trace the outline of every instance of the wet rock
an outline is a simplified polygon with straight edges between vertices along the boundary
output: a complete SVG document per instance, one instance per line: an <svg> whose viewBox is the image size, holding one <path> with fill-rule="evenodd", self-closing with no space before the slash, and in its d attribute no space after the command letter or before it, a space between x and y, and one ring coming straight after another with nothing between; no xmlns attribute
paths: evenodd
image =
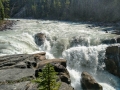
<svg viewBox="0 0 120 90"><path fill-rule="evenodd" d="M90 74L86 72L82 72L81 77L81 83L83 90L103 90L102 86L95 81L95 80Z"/></svg>
<svg viewBox="0 0 120 90"><path fill-rule="evenodd" d="M102 41L102 43L109 44L120 43L120 37L114 37L114 38L107 40Z"/></svg>
<svg viewBox="0 0 120 90"><path fill-rule="evenodd" d="M113 61L115 60L109 59L105 59L106 69L107 71L115 75L117 75L117 66L115 62Z"/></svg>
<svg viewBox="0 0 120 90"><path fill-rule="evenodd" d="M63 83L64 82L68 84L71 84L71 81L69 75L68 75L65 73L61 73L62 74L59 74L60 79Z"/></svg>
<svg viewBox="0 0 120 90"><path fill-rule="evenodd" d="M59 63L53 65L56 72L58 72L58 76L60 77L61 81L66 83L69 84L71 83L70 76L68 71L64 66Z"/></svg>
<svg viewBox="0 0 120 90"><path fill-rule="evenodd" d="M119 76L120 78L120 58L119 60L120 56L120 47L118 46L110 46L108 47L107 47L105 56L106 56L105 62L106 68L106 70L114 75Z"/></svg>
<svg viewBox="0 0 120 90"><path fill-rule="evenodd" d="M112 38L112 39L103 40L102 43L107 44L112 44L117 43L116 38Z"/></svg>
<svg viewBox="0 0 120 90"><path fill-rule="evenodd" d="M118 42L116 43L120 43L120 37L117 37L116 41Z"/></svg>
<svg viewBox="0 0 120 90"><path fill-rule="evenodd" d="M84 36L75 36L77 37L72 37L72 40L70 40L70 45L71 47L79 45L82 45L89 46L89 40Z"/></svg>
<svg viewBox="0 0 120 90"><path fill-rule="evenodd" d="M46 38L45 34L41 33L37 33L35 36L35 43L40 46L43 44L44 44Z"/></svg>
<svg viewBox="0 0 120 90"><path fill-rule="evenodd" d="M0 31L7 30L13 30L9 27L13 27L11 26L16 22L12 20L7 20L5 21L4 22L0 27Z"/></svg>
<svg viewBox="0 0 120 90"><path fill-rule="evenodd" d="M108 55L111 54L109 55L114 54L118 54L119 47L117 46L109 46L111 47L107 47L106 51L106 55Z"/></svg>

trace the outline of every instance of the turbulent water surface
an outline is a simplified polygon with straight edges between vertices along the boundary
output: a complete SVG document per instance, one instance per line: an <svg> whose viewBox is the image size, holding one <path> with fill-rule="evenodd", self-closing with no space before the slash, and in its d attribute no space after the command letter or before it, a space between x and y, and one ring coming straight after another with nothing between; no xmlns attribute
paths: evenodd
<svg viewBox="0 0 120 90"><path fill-rule="evenodd" d="M71 22L52 21L46 20L30 20L20 19L20 21L17 21L15 25L13 25L12 30L8 30L0 32L0 56L7 55L16 54L35 53L44 51L47 52L46 58L63 58L67 60L67 67L70 73L71 78L72 82L72 86L77 90L82 90L80 83L81 73L84 71L86 71L93 75L97 82L101 84L102 85L104 90L120 90L120 79L110 74L106 71L104 70L105 64L104 66L105 50L109 45L107 44L102 44L103 42L107 40L115 37L115 35L113 34L107 33L103 31L105 28L97 26L93 27L91 27L93 24L82 22L77 23ZM34 37L36 33L40 33L40 32L45 34L46 35L46 39L43 45L40 46L36 45Z"/></svg>

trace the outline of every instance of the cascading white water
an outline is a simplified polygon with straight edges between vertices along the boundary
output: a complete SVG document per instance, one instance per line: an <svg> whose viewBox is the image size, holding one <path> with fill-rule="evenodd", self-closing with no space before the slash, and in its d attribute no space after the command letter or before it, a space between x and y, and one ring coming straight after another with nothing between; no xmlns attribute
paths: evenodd
<svg viewBox="0 0 120 90"><path fill-rule="evenodd" d="M72 82L72 86L77 90L81 90L82 89L80 85L81 72L86 71L93 75L98 82L99 83L103 86L104 90L120 90L120 79L108 73L104 70L105 65L104 64L105 52L105 48L109 45L101 45L101 42L108 39L112 38L116 35L107 33L101 30L105 29L101 27L88 28L89 24L90 26L92 24L84 23L62 22L58 21L40 20L29 20L21 19L11 28L14 30L9 30L0 32L0 56L5 55L17 54L34 53L45 51L47 53L46 57L49 58L64 58L67 60L68 70L69 70ZM34 37L35 34L40 32L45 34L46 35L46 39L44 44L40 46L37 46L35 42Z"/></svg>
<svg viewBox="0 0 120 90"><path fill-rule="evenodd" d="M119 86L120 80L120 79L109 74L105 71L104 70L105 64L104 66L104 61L103 61L105 57L104 58L105 54L105 47L106 49L107 45L99 45L97 46L93 46L85 47L87 46L75 47L71 48L65 51L64 50L63 57L67 60L68 69L70 73L71 77L73 83L72 84L75 88L75 90L80 90L82 89L80 85L80 80L81 74L83 71L87 71L88 72L103 86L103 90L114 90L118 89L119 90L120 84ZM111 86L115 85L114 86L114 87Z"/></svg>

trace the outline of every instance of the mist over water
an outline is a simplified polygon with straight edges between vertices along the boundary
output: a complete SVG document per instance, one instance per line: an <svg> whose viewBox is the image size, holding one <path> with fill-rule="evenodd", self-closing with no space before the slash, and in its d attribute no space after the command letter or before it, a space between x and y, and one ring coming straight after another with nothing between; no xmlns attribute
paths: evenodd
<svg viewBox="0 0 120 90"><path fill-rule="evenodd" d="M0 56L6 55L17 54L29 54L34 53L41 52L45 51L47 54L46 53L46 58L63 58L67 60L67 69L69 70L72 82L72 86L77 90L81 90L82 89L80 83L81 74L84 70L85 71L89 72L96 80L99 83L103 86L104 90L120 90L120 79L112 75L106 71L104 70L105 66L104 62L105 54L105 49L110 45L105 44L101 44L102 41L115 37L115 35L114 34L106 33L101 30L105 29L101 27L95 27L91 28L87 27L91 25L91 24L81 22L77 23L71 22L53 21L45 20L32 20L20 19L20 21L17 21L15 25L13 25L12 30L8 30L0 32ZM46 35L46 39L43 45L40 46L36 45L35 40L35 34L40 32L45 34Z"/></svg>

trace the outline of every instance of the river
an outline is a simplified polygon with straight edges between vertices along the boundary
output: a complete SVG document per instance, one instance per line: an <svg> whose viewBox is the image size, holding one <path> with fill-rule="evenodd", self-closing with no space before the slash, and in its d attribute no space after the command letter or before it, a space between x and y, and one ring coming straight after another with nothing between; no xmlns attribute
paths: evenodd
<svg viewBox="0 0 120 90"><path fill-rule="evenodd" d="M107 33L103 30L111 27L103 27L97 26L91 27L95 24L94 23L80 22L66 22L62 21L42 20L38 20L20 19L20 20L16 22L17 23L10 28L13 30L9 30L1 31L0 34L0 56L6 55L19 54L28 54L46 51L46 58L63 58L67 60L67 69L69 70L72 82L72 86L77 90L82 90L80 83L81 74L84 70L85 71L89 72L96 80L96 81L102 85L104 90L120 90L120 79L104 70L105 66L104 62L105 54L105 49L111 44L103 44L104 41L115 37L116 35L110 33L110 31ZM40 46L36 45L34 37L35 37L35 34L40 33L40 32L45 34L46 35L46 39L44 44Z"/></svg>

